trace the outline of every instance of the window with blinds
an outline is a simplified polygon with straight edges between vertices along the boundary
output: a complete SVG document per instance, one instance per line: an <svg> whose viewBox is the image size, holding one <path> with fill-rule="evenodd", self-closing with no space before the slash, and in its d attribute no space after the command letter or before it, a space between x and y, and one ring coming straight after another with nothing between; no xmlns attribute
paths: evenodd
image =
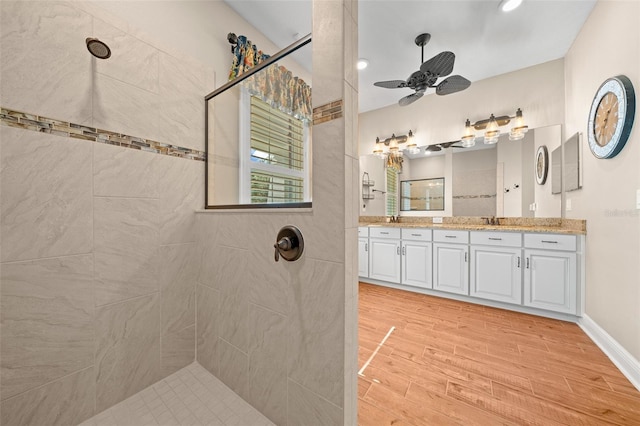
<svg viewBox="0 0 640 426"><path fill-rule="evenodd" d="M255 170L251 170L251 203L277 203L302 202L304 192L303 179L289 176L283 176L272 173Z"/></svg>
<svg viewBox="0 0 640 426"><path fill-rule="evenodd" d="M398 211L398 173L391 168L387 168L386 171L386 216L396 216Z"/></svg>
<svg viewBox="0 0 640 426"><path fill-rule="evenodd" d="M250 178L250 189L251 203L291 203L304 201L305 170L305 126L302 121L271 106L257 97L250 96L250 159L251 163Z"/></svg>

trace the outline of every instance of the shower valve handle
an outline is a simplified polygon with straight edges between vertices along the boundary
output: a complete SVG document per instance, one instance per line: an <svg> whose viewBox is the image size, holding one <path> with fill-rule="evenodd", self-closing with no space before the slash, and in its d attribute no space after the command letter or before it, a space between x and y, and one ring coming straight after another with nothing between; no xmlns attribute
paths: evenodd
<svg viewBox="0 0 640 426"><path fill-rule="evenodd" d="M295 261L301 256L304 248L304 241L301 233L297 227L289 225L282 228L278 233L274 247L275 251L274 256L275 261L278 262L281 257L285 260L290 261Z"/></svg>
<svg viewBox="0 0 640 426"><path fill-rule="evenodd" d="M293 245L291 239L288 237L282 237L275 245L274 243L275 253L275 259L276 263L278 261L281 254L281 250L286 251L291 250L291 249Z"/></svg>

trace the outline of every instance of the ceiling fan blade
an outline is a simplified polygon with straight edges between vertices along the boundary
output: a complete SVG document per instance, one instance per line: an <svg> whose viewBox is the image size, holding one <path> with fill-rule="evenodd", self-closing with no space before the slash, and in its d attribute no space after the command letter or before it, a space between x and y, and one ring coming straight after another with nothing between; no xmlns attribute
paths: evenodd
<svg viewBox="0 0 640 426"><path fill-rule="evenodd" d="M471 85L470 81L463 77L458 75L454 75L440 82L436 88L436 93L439 95L446 95L450 94L467 89Z"/></svg>
<svg viewBox="0 0 640 426"><path fill-rule="evenodd" d="M437 145L430 145L426 147L425 146L425 151L436 152L437 152L442 150L441 146Z"/></svg>
<svg viewBox="0 0 640 426"><path fill-rule="evenodd" d="M428 73L439 76L446 76L450 74L453 70L455 58L455 54L449 51L444 51L425 62L419 67L422 72Z"/></svg>
<svg viewBox="0 0 640 426"><path fill-rule="evenodd" d="M402 106L406 106L414 102L418 99L422 97L425 93L422 91L418 91L399 100L399 105Z"/></svg>
<svg viewBox="0 0 640 426"><path fill-rule="evenodd" d="M406 81L402 80L392 80L390 81L384 81L376 82L375 81L374 86L393 89L391 88L400 88L407 87L407 85Z"/></svg>

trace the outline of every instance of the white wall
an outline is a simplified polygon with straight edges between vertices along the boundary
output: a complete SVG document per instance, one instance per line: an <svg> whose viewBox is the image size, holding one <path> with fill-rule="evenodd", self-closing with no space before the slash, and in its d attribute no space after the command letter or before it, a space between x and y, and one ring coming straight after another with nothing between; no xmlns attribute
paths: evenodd
<svg viewBox="0 0 640 426"><path fill-rule="evenodd" d="M566 212L567 217L587 219L586 270L586 313L630 353L640 361L640 210L636 209L636 192L640 185L640 119L638 111L640 88L640 1L599 1L581 31L565 58L566 98L566 136L579 131L585 135L582 139L584 180L582 190L567 193L567 200L571 200L572 210ZM635 124L625 148L613 159L596 159L589 150L586 135L589 110L596 91L605 79L620 74L628 76L633 83L636 95L636 111Z"/></svg>

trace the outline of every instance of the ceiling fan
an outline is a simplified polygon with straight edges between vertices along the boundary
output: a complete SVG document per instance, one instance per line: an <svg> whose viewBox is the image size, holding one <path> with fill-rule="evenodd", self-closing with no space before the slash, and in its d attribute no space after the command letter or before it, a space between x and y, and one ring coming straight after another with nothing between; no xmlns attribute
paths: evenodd
<svg viewBox="0 0 640 426"><path fill-rule="evenodd" d="M454 145L459 142L461 141L453 141L451 142L447 142L430 145L425 147L425 151L432 152L437 152L443 150L441 149L454 148L460 148L464 149L465 147L457 145Z"/></svg>
<svg viewBox="0 0 640 426"><path fill-rule="evenodd" d="M435 87L437 95L447 95L461 91L469 87L471 82L465 78L459 75L453 75L441 81L436 85L438 78L448 76L453 70L455 56L453 52L447 51L442 52L425 62L424 59L424 47L429 41L431 36L427 32L416 36L415 43L422 48L422 64L419 70L411 74L407 80L398 80L382 81L374 83L375 86L386 88L410 88L415 90L414 93L404 97L399 100L399 106L405 106L411 104L424 95L424 92L429 88Z"/></svg>

